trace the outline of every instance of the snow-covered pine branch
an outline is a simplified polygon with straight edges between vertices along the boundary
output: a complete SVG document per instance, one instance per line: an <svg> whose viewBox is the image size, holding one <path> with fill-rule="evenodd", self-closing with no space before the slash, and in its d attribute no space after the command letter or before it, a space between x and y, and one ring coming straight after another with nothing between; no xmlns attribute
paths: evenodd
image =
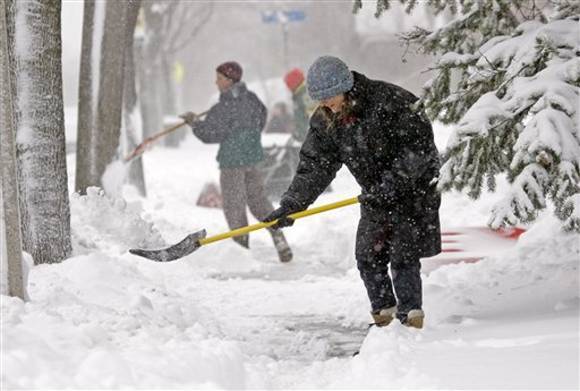
<svg viewBox="0 0 580 391"><path fill-rule="evenodd" d="M580 85L580 2L569 1L537 2L530 0L429 0L427 4L435 7L437 13L447 8L457 17L445 26L432 32L419 29L404 36L404 40L418 44L427 52L441 55L435 66L435 76L426 84L419 104L431 118L459 125L448 143L440 179L440 189L466 190L474 199L480 195L484 182L493 191L497 174L506 173L512 188L492 211L490 226L495 227L533 221L538 211L546 207L548 198L553 202L556 214L562 221L566 230L580 231L579 209L580 179L580 132L578 128Z"/></svg>

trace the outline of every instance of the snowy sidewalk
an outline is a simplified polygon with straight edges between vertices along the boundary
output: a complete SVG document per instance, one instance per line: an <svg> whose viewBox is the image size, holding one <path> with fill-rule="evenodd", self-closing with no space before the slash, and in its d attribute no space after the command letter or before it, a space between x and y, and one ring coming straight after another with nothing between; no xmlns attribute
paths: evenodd
<svg viewBox="0 0 580 391"><path fill-rule="evenodd" d="M365 330L370 319L367 297L355 266L353 246L359 209L355 206L301 220L286 232L296 258L289 264L280 264L266 232L253 233L249 252L229 240L206 246L178 261L161 265L126 253L133 246L157 247L180 240L185 234L205 227L211 235L227 230L221 210L195 207L195 198L206 180L216 180L217 170L192 170L212 164L215 151L190 140L177 150L154 149L144 158L150 196L145 200L128 193L128 201L114 200L94 194L72 198L74 243L77 255L60 264L37 266L30 272L30 303L2 297L2 388L129 388L310 389L314 388L537 389L578 389L579 304L578 289L579 244L576 237L562 235L551 218L541 219L535 228L523 235L516 247L473 264L462 263L433 268L424 279L426 326L422 331L406 328L395 322L387 328ZM483 225L494 196L475 203L460 194L445 194L441 212L444 226ZM358 189L346 171L341 171L333 185L334 191L321 197L320 204L356 195ZM361 347L360 355L352 358L351 353Z"/></svg>

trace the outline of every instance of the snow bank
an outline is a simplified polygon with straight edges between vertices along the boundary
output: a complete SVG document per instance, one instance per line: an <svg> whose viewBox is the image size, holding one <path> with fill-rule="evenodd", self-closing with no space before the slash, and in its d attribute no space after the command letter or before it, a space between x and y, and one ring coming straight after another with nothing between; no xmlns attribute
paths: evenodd
<svg viewBox="0 0 580 391"><path fill-rule="evenodd" d="M101 189L95 187L88 187L86 195L82 196L76 193L71 196L71 221L74 253L85 253L91 251L100 250L110 254L121 254L133 247L155 247L165 245L159 233L154 227L152 223L146 221L140 216L141 208L139 203L133 203L129 204L121 198L108 197Z"/></svg>
<svg viewBox="0 0 580 391"><path fill-rule="evenodd" d="M518 245L500 257L489 258L474 264L446 265L431 273L425 281L425 297L427 304L437 308L433 316L433 323L447 323L459 320L493 318L498 316L519 314L527 316L542 314L547 315L564 309L577 308L579 303L580 242L577 235L561 232L561 224L553 217L546 216L520 237Z"/></svg>
<svg viewBox="0 0 580 391"><path fill-rule="evenodd" d="M245 382L244 357L237 343L228 340L221 334L219 322L185 286L181 294L174 286L184 286L183 276L188 274L187 283L200 284L195 269L184 263L158 264L128 255L127 249L131 247L159 247L165 244L156 228L141 217L142 207L140 202L128 203L121 199L107 196L101 189L91 187L85 196L71 195L71 221L75 254L80 254L58 264L36 266L31 271L29 290L31 301L25 302L1 295L2 362L1 389L62 388L178 387L193 388L244 388Z"/></svg>
<svg viewBox="0 0 580 391"><path fill-rule="evenodd" d="M226 388L238 388L244 385L244 376L242 354L235 344L216 337L216 331L210 333L205 325L213 323L211 316L191 302L191 297L178 295L167 285L159 272L148 276L139 270L139 265L96 253L71 258L60 264L37 266L34 271L37 277L31 285L32 301L25 304L20 300L3 296L1 305L2 323L2 388L113 388L135 386L147 387Z"/></svg>

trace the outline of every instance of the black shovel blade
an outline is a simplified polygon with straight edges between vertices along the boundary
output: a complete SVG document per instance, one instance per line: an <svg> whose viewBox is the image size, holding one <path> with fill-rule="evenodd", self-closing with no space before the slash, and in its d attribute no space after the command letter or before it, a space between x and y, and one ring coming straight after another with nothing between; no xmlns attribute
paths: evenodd
<svg viewBox="0 0 580 391"><path fill-rule="evenodd" d="M129 253L159 262L169 262L183 257L190 254L199 248L202 244L198 241L206 237L206 230L202 230L191 234L178 243L164 249L153 250L137 249L130 249Z"/></svg>

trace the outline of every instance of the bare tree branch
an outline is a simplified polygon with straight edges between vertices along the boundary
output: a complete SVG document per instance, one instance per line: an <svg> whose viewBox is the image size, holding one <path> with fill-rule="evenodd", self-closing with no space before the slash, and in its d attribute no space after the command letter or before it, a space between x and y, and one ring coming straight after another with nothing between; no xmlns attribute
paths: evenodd
<svg viewBox="0 0 580 391"><path fill-rule="evenodd" d="M181 12L182 17L185 21L179 25L180 27L189 23L191 24L190 31L186 33L182 30L177 32L175 39L169 40L170 46L164 51L171 54L178 52L188 46L192 42L194 37L198 35L199 31L207 24L213 13L214 7L213 2L196 8L188 7L189 11L195 13L201 11L201 15L197 18L192 16L189 12ZM193 21L191 22L185 22L190 19ZM181 41L177 37L182 37Z"/></svg>

